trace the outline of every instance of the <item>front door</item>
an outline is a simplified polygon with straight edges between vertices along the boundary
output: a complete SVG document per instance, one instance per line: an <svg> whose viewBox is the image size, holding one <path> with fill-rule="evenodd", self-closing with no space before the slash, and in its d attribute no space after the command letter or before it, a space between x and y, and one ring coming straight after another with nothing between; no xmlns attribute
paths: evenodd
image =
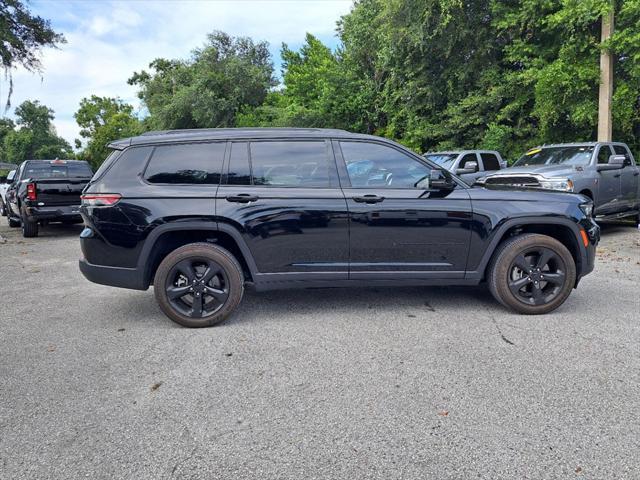
<svg viewBox="0 0 640 480"><path fill-rule="evenodd" d="M350 279L420 278L425 279L437 277L463 278L470 241L471 203L467 192L462 186L445 192L428 188L432 167L399 148L388 144L371 141L333 141L350 217Z"/></svg>
<svg viewBox="0 0 640 480"><path fill-rule="evenodd" d="M598 173L598 194L595 204L595 211L596 215L604 215L617 212L619 209L619 200L621 189L621 183L620 178L621 174L621 170L603 170ZM601 145L597 154L597 164L604 164L608 163L610 156L614 154L613 150L607 145Z"/></svg>
<svg viewBox="0 0 640 480"><path fill-rule="evenodd" d="M625 210L634 210L638 208L638 196L640 193L639 185L640 169L636 164L631 155L623 145L614 145L613 147L616 154L625 156L624 168L620 171L621 189L620 207Z"/></svg>
<svg viewBox="0 0 640 480"><path fill-rule="evenodd" d="M348 218L345 198L339 187L335 163L330 151L330 141L316 140L232 142L226 169L216 198L216 212L219 219L230 219L235 229L240 231L259 272L257 280L268 282L283 280L321 280L348 279Z"/></svg>

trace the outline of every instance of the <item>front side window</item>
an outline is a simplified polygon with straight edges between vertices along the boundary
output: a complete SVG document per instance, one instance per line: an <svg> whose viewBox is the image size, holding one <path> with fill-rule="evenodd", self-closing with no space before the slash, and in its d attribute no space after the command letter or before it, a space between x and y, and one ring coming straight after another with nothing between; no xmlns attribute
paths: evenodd
<svg viewBox="0 0 640 480"><path fill-rule="evenodd" d="M601 146L598 153L597 162L599 164L607 164L612 153L610 147L606 146Z"/></svg>
<svg viewBox="0 0 640 480"><path fill-rule="evenodd" d="M257 185L291 187L329 187L330 183L326 145L324 141L265 141L263 142L251 142L250 147L251 168L253 184Z"/></svg>
<svg viewBox="0 0 640 480"><path fill-rule="evenodd" d="M500 169L500 163L496 155L491 153L480 153L483 163L485 171L494 171Z"/></svg>
<svg viewBox="0 0 640 480"><path fill-rule="evenodd" d="M194 184L211 185L219 183L223 160L226 147L225 143L196 143L192 144L165 145L156 147L150 160L145 173L145 179L150 183L173 184Z"/></svg>
<svg viewBox="0 0 640 480"><path fill-rule="evenodd" d="M470 153L472 154L468 154L464 155L459 164L459 168L470 168L466 165L471 162L475 162L477 165L477 157L475 153ZM477 166L476 169L477 171Z"/></svg>
<svg viewBox="0 0 640 480"><path fill-rule="evenodd" d="M422 181L430 177L431 168L400 151L385 145L362 142L348 142L342 141L340 146L352 187L403 188L424 188L418 185Z"/></svg>

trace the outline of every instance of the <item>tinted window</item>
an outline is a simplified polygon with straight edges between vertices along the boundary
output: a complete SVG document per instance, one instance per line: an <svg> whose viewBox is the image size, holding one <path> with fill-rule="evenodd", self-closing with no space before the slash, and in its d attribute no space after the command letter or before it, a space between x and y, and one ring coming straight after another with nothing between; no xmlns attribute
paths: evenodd
<svg viewBox="0 0 640 480"><path fill-rule="evenodd" d="M353 187L409 188L416 188L418 183L425 178L429 178L431 169L402 152L390 147L378 144L359 142L340 142L341 148L351 183Z"/></svg>
<svg viewBox="0 0 640 480"><path fill-rule="evenodd" d="M250 146L253 184L260 185L303 187L326 187L330 186L326 148L323 141L285 141L281 142L252 142Z"/></svg>
<svg viewBox="0 0 640 480"><path fill-rule="evenodd" d="M608 163L609 159L609 157L613 154L608 146L602 146L599 151L598 154L597 163L600 164L604 164Z"/></svg>
<svg viewBox="0 0 640 480"><path fill-rule="evenodd" d="M103 174L111 165L115 160L120 152L115 150L110 153L97 170L94 175L94 179L100 178Z"/></svg>
<svg viewBox="0 0 640 480"><path fill-rule="evenodd" d="M483 163L485 171L500 170L500 163L496 155L491 153L480 153Z"/></svg>
<svg viewBox="0 0 640 480"><path fill-rule="evenodd" d="M93 174L87 163L69 163L62 161L53 161L49 163L44 162L34 163L29 163L26 165L23 178L40 179L54 179L58 178L63 179L73 177L90 178Z"/></svg>
<svg viewBox="0 0 640 480"><path fill-rule="evenodd" d="M226 143L201 143L199 144L187 144L160 146L156 147L145 173L146 180L151 183L184 184L219 184Z"/></svg>
<svg viewBox="0 0 640 480"><path fill-rule="evenodd" d="M105 176L105 180L112 184L118 185L135 181L139 181L139 176L144 168L146 162L154 147L146 146L144 147L132 147L128 148L114 157L108 157L112 165L107 167L107 172ZM93 178L97 180L99 176L100 169Z"/></svg>
<svg viewBox="0 0 640 480"><path fill-rule="evenodd" d="M229 169L227 175L227 184L234 185L251 185L251 177L248 152L248 143L233 143L231 146Z"/></svg>
<svg viewBox="0 0 640 480"><path fill-rule="evenodd" d="M631 165L631 157L629 153L625 147L621 145L614 145L613 147L616 154L619 155L625 155L625 165Z"/></svg>
<svg viewBox="0 0 640 480"><path fill-rule="evenodd" d="M477 157L475 153L471 154L465 154L462 159L461 159L459 164L459 168L467 168L466 164L470 162L478 162Z"/></svg>

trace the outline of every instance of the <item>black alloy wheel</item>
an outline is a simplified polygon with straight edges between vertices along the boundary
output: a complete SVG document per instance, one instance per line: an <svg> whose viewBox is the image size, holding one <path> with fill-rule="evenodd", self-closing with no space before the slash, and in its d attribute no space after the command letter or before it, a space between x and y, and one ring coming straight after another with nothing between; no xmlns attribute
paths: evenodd
<svg viewBox="0 0 640 480"><path fill-rule="evenodd" d="M528 305L544 305L553 301L561 291L566 281L566 267L562 259L555 251L545 247L535 247L517 255L511 264L508 284L511 291L519 300Z"/></svg>

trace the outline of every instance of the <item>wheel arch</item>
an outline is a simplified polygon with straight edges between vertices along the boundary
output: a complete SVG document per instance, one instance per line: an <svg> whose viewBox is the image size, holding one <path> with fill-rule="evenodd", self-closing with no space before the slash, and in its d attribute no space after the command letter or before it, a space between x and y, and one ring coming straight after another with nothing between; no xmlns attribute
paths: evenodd
<svg viewBox="0 0 640 480"><path fill-rule="evenodd" d="M251 282L257 272L257 268L249 249L239 231L230 225L216 222L180 222L167 224L156 227L146 240L140 255L137 268L143 275L142 281L145 286L152 284L155 273L159 265L168 254L178 248L187 244L203 242L218 245L229 251L238 261L242 267L246 279Z"/></svg>
<svg viewBox="0 0 640 480"><path fill-rule="evenodd" d="M486 250L475 273L470 271L467 278L478 278L484 281L490 260L492 259L499 247L505 240L514 236L526 233L536 233L549 236L556 239L566 246L574 260L578 274L582 271L583 267L582 249L580 243L580 229L577 224L567 219L557 218L535 217L533 218L523 218L510 220L501 226L494 236Z"/></svg>

